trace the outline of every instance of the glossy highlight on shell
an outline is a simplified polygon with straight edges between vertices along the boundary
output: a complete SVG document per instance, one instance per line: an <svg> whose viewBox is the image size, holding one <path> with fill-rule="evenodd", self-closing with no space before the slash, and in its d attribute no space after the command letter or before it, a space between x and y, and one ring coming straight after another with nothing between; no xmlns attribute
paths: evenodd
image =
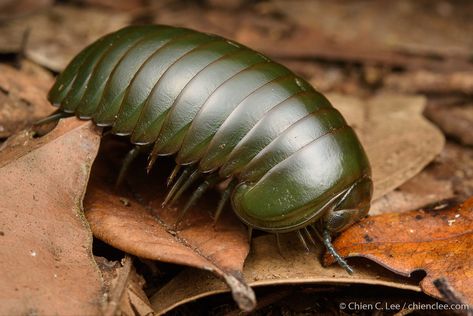
<svg viewBox="0 0 473 316"><path fill-rule="evenodd" d="M49 100L59 108L56 117L73 114L82 119L91 119L99 126L108 126L113 134L127 136L136 147L127 157L119 177L122 178L131 160L143 151L149 152L150 169L158 156L175 155L176 167L169 179L170 189L165 204L175 202L193 183L201 182L191 196L181 215L208 189L218 183L230 179L215 213L217 219L229 198L237 216L249 227L278 234L295 230L304 244L316 234L331 253L337 256L330 242L331 236L349 226L368 213L372 191L372 184L368 159L355 133L329 101L309 84L288 69L265 56L246 47L221 37L188 29L161 25L129 26L103 37L82 50L58 77L49 94ZM348 265L338 256L338 261L348 269Z"/></svg>

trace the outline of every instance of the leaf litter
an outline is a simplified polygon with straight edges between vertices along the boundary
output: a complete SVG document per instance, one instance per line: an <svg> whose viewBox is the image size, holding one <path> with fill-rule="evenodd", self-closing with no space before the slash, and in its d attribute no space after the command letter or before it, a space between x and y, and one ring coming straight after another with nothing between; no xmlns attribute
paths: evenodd
<svg viewBox="0 0 473 316"><path fill-rule="evenodd" d="M38 119L46 116L55 110L50 105L46 98L46 94L53 82L52 76L44 71L35 70L34 66L26 64L26 68L19 70L4 64L0 64L0 138L5 138L16 132L20 131Z"/></svg>
<svg viewBox="0 0 473 316"><path fill-rule="evenodd" d="M33 61L49 69L56 71L61 71L80 50L103 35L116 30L129 24L131 17L125 13L117 13L110 15L107 11L94 8L83 8L61 5L57 5L20 19L16 19L0 24L0 52L19 52L23 50L23 54Z"/></svg>
<svg viewBox="0 0 473 316"><path fill-rule="evenodd" d="M355 115L348 114L347 119L352 123L357 122L362 124L355 124L355 127L362 140L367 147L369 146L369 135L365 135L364 128L360 129L360 126L365 126L363 122L367 119L373 119L374 124L379 130L372 136L383 138L378 135L388 135L395 144L390 143L384 144L379 144L371 149L367 149L369 156L378 155L373 164L373 171L375 176L376 196L380 196L387 192L396 193L391 190L398 186L406 180L414 175L424 166L440 151L443 144L443 137L439 137L438 131L421 116L421 110L424 106L425 100L421 97L408 97L400 96L395 103L390 96L383 96L375 102L371 99L346 98L346 96L342 96L338 99L346 99L342 102L334 102L337 107L343 112L344 108L348 108L348 112L355 111ZM446 62L427 58L429 56L420 56L422 49L426 48L430 50L448 46L449 45L419 47L412 46L412 42L400 43L408 45L401 48L407 51L416 51L418 55L404 56L401 54L383 51L378 49L374 54L368 55L362 50L353 50L349 42L340 41L336 46L348 48L346 49L333 49L333 44L326 41L318 41L317 47L311 44L310 47L299 46L300 42L297 35L305 34L306 38L303 42L309 43L313 43L316 38L324 38L312 32L304 32L305 29L289 23L289 27L280 27L282 23L275 23L267 19L255 19L254 17L244 20L248 27L244 28L234 27L234 23L228 19L228 23L221 23L222 18L228 18L228 14L223 14L214 10L206 10L204 18L207 20L199 22L201 27L208 31L213 26L219 28L223 28L222 32L233 32L238 29L238 34L234 34L237 38L241 39L251 46L258 47L252 44L258 44L265 43L266 47L278 47L278 51L272 53L277 53L282 52L282 55L295 57L302 56L320 57L329 59L334 57L336 60L361 61L380 61L389 65L399 65L416 68L420 66L430 69L445 69ZM156 228L155 224L158 212L166 220L165 225L168 229L167 234L174 234L171 223L175 220L174 214L167 214L173 212L173 209L160 210L159 201L159 197L153 204L153 197L147 196L141 196L142 192L142 188L135 182L132 186L132 190L127 189L119 194L111 189L116 176L114 174L107 182L102 177L100 181L104 182L102 188L98 189L96 196L101 197L102 193L107 196L114 197L124 206L128 205L128 211L134 211L143 208L143 213L136 212L143 215L131 220L137 225L133 228L137 233L142 230L149 234L153 235ZM76 50L83 46L83 41L77 41L72 34L71 38L74 39L74 43L65 38L61 38L60 42L64 42L67 49L59 48L54 52L48 53L41 52L42 46L49 41L48 37L38 37L29 46L29 56L38 62L51 68L57 70L62 69L69 57L74 54L73 50ZM198 218L202 218L202 221L210 222L211 220L207 213L210 210L215 208L216 198L215 196L206 197L206 201L197 205L194 209L190 211L183 229L180 233L182 234L195 224L194 221L199 222ZM116 238L120 241L115 243L117 248L124 249L128 249L131 253L154 252L146 249L148 243L145 241L138 245L134 245L129 241L127 246L125 239L122 235L125 232L118 229L112 233L107 232L111 236L108 242L112 243ZM184 14L176 11L174 16L165 11L170 9L161 10L157 16L161 23L166 16L171 19L175 25L176 17L188 26L194 27L196 25L187 25L193 23L202 18L201 14ZM44 18L46 22L43 29L47 30L53 24L48 24L47 19L64 16L74 16L74 8L68 8L64 9L56 9L47 14L46 20L43 13L36 16L41 16L38 21ZM405 132L405 124L391 124L394 119L403 117L399 120L406 124L409 128L413 128L417 123L422 135L416 139L413 131L408 140L400 136L396 141L394 133ZM112 198L112 201L104 200L104 204L109 203L118 215L114 218L112 212L102 218L106 227L109 223L119 224L122 220L119 216L130 217L130 215L120 213L118 205L115 209L116 200ZM399 148L410 151L405 157L402 152L396 152L388 153L385 155L399 156L388 164L383 161L383 155L379 152L394 148ZM452 180L451 189L447 188L446 192L439 192L435 193L449 195L450 189L456 192L464 187L460 184ZM438 50L433 52L442 56L448 59L452 52ZM268 40L263 41L260 32L267 29L271 29L276 31L265 35ZM383 124L388 125L397 126L398 129L393 128L389 131L382 132ZM160 257L161 260L180 263L178 258L168 258ZM211 227L203 225L203 229L194 233L201 234L207 233L205 229L210 231ZM435 173L434 178L439 180L439 186L445 183L449 179L439 178ZM422 180L430 181L428 177L417 179L417 187L422 186ZM458 65L462 66L463 58L460 53L460 58L459 63L454 64L454 69L458 69ZM91 40L100 35L94 35L92 31L85 36ZM253 37L249 29L253 25L256 32L257 37ZM406 167L405 162L411 159L413 159L417 162ZM404 111L404 107L409 108L410 114L403 116L401 112ZM463 81L459 87L464 90L470 88ZM393 203L390 206L394 211L399 204L392 199ZM23 31L14 33L16 39L20 39ZM268 282L278 283L277 274ZM387 115L385 118L376 116L385 110ZM252 246L257 248L260 239L258 237ZM274 250L270 255L275 255L274 244L267 247ZM189 232L188 240L194 238L194 234ZM6 29L1 34L14 34ZM170 249L175 246L180 247L178 243L174 244L169 244ZM193 283L190 278L184 280L187 284ZM271 236L263 236L268 239L268 243L272 242ZM458 91L457 86L452 86L451 91ZM402 207L408 210L410 201ZM344 52L337 56L333 56L334 52ZM246 279L250 285L252 279L245 276ZM273 10L271 9L264 9L263 5L257 10ZM294 31L296 36L286 37ZM416 91L423 91L424 87L420 86ZM381 212L387 208L382 207L377 207ZM410 119L415 122L411 126L408 120ZM224 285L221 282L218 286L222 289ZM86 34L79 30L76 35L81 34ZM89 10L83 10L84 14L88 14ZM24 25L16 25L25 30ZM374 109L377 114L373 116L372 109ZM153 190L143 190L151 194ZM96 228L94 229L99 229L106 230L111 228ZM376 111L375 104L379 107L379 111ZM432 146L423 146L426 142ZM207 203L212 204L212 207L207 207ZM271 41L278 44L270 45ZM103 20L109 21L109 16ZM199 19L192 19L194 15ZM311 40L307 40L308 33ZM143 223L136 223L144 219ZM375 206L380 199L374 202ZM339 12L339 7L334 9ZM100 222L95 224L100 227ZM293 45L296 41L299 45ZM413 189L414 195L417 189ZM202 275L205 272L197 272ZM415 150L422 148L419 152ZM452 165L457 162L453 160ZM287 44L281 45L284 41ZM411 105L416 102L418 105ZM213 238L208 242L212 243ZM71 14L66 10L71 10ZM162 194L160 190L157 194ZM169 237L167 236L159 242ZM317 257L314 261L318 262ZM98 22L102 19L96 19ZM190 284L191 287L196 284ZM15 49L19 50L19 46ZM66 13L61 13L61 10ZM384 102L384 105L379 105ZM175 250L170 250L170 253ZM425 155L422 153L426 151ZM177 208L182 207L178 205ZM149 214L145 216L142 214ZM262 263L264 266L264 259ZM297 273L297 266L295 270ZM151 214L149 218L147 216Z"/></svg>

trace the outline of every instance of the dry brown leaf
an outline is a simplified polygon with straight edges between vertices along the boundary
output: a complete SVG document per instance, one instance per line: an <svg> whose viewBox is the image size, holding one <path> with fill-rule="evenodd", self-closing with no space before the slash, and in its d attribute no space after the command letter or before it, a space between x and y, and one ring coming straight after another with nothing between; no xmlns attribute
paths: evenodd
<svg viewBox="0 0 473 316"><path fill-rule="evenodd" d="M383 213L402 212L420 208L430 204L435 204L440 201L449 200L455 200L462 201L473 195L473 149L466 148L452 142L447 142L445 147L435 160L417 175L393 191L379 198L373 202L370 211L371 215Z"/></svg>
<svg viewBox="0 0 473 316"><path fill-rule="evenodd" d="M0 314L13 315L38 314L43 315L99 314L102 301L102 279L92 256L92 235L81 211L81 202L85 191L90 169L97 152L101 136L90 122L82 122L75 119L69 119L60 122L56 129L42 138L32 139L31 133L23 132L8 140L0 152L0 191L2 195L0 202L0 211L2 220L0 224L0 269L2 273L0 288Z"/></svg>
<svg viewBox="0 0 473 316"><path fill-rule="evenodd" d="M370 209L370 214L375 215L383 213L402 212L414 209L418 209L427 205L454 198L455 194L451 180L438 178L433 165L428 165L421 173L410 179L402 185L394 190L384 195L373 202Z"/></svg>
<svg viewBox="0 0 473 316"><path fill-rule="evenodd" d="M443 134L432 124L421 115L426 103L425 97L417 96L408 96L389 94L382 94L367 100L363 100L353 97L336 94L328 94L327 96L335 107L340 110L349 123L356 131L366 151L372 167L374 186L374 200L391 191L412 177L420 171L441 152L445 142Z"/></svg>
<svg viewBox="0 0 473 316"><path fill-rule="evenodd" d="M16 52L20 50L23 34L29 31L25 51L26 56L39 64L56 71L62 70L72 58L87 45L105 34L116 30L130 23L131 17L127 14L123 13L111 15L104 10L58 5L33 15L20 19L11 21L0 26L0 52Z"/></svg>
<svg viewBox="0 0 473 316"><path fill-rule="evenodd" d="M96 237L117 248L139 257L181 264L196 267L210 271L223 278L231 289L235 299L243 310L249 310L253 308L255 303L254 293L245 283L241 274L243 264L249 250L246 228L236 218L231 211L225 212L215 230L212 226L212 221L208 214L216 208L215 199L204 201L191 209L185 218L180 230L175 231L173 227L179 212L175 209L160 207L165 195L166 190L164 186L165 180L162 176L155 181L144 174L144 169L130 173L141 174L141 179L132 185L135 191L134 195L127 192L120 194L113 190L113 185L110 180L115 181L116 173L107 173L107 162L98 160L95 166L92 178L84 202L87 218ZM182 203L177 206L182 208Z"/></svg>
<svg viewBox="0 0 473 316"><path fill-rule="evenodd" d="M21 59L18 63L19 69L22 73L34 80L35 84L41 89L46 92L44 93L45 98L47 93L52 86L55 79L53 74L48 70L36 63L28 59Z"/></svg>
<svg viewBox="0 0 473 316"><path fill-rule="evenodd" d="M426 116L434 122L448 135L466 145L473 146L473 134L472 130L473 124L473 102L468 104L444 106L429 106L426 112ZM472 84L473 86L473 79Z"/></svg>
<svg viewBox="0 0 473 316"><path fill-rule="evenodd" d="M5 138L29 125L40 118L44 117L55 110L46 99L47 90L52 85L53 81L51 76L47 76L43 71L43 75L33 75L29 72L18 70L8 65L0 64L0 138Z"/></svg>
<svg viewBox="0 0 473 316"><path fill-rule="evenodd" d="M449 179L452 183L454 191L460 200L465 200L469 197L473 196L473 148L464 147L454 143L448 143L444 150L438 158L436 162L438 177L444 179Z"/></svg>
<svg viewBox="0 0 473 316"><path fill-rule="evenodd" d="M393 213L370 217L353 226L346 231L335 241L334 245L340 254L345 257L360 256L368 258L395 272L408 277L413 271L424 270L427 274L420 284L425 293L438 298L442 298L434 284L434 280L443 277L463 297L466 303L473 304L473 261L471 255L471 249L473 249L473 197L460 205L441 210L437 208L413 211L402 213ZM329 264L333 262L333 258L326 256L324 261Z"/></svg>
<svg viewBox="0 0 473 316"><path fill-rule="evenodd" d="M245 264L244 275L249 285L253 287L269 285L296 284L361 284L380 285L415 291L421 290L409 280L395 275L386 270L379 267L359 262L354 263L355 275L349 275L339 266L322 267L319 259L323 246L319 246L308 253L304 249L295 235L286 233L281 240L283 258L279 253L274 236L268 235L257 237L252 242L252 249ZM152 305L158 316L178 306L196 299L228 291L216 278L207 273L189 269L184 271L172 280L150 299Z"/></svg>

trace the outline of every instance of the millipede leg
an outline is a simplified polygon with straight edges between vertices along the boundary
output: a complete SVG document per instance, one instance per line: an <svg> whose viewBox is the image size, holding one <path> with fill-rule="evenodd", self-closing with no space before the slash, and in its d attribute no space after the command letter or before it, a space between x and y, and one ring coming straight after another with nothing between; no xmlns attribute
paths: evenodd
<svg viewBox="0 0 473 316"><path fill-rule="evenodd" d="M37 121L32 125L37 126L45 124L52 122L57 121L62 118L69 117L75 115L72 113L68 113L61 111L44 118Z"/></svg>
<svg viewBox="0 0 473 316"><path fill-rule="evenodd" d="M319 231L315 225L316 224L309 226L307 227L310 227L312 229L315 235L319 240L323 242L323 238Z"/></svg>
<svg viewBox="0 0 473 316"><path fill-rule="evenodd" d="M102 132L102 136L103 138L108 136L113 135L112 130L112 128L108 127L103 127Z"/></svg>
<svg viewBox="0 0 473 316"><path fill-rule="evenodd" d="M275 233L277 246L279 254L281 255L281 257L285 258L283 254L282 248L280 240L280 235L279 233Z"/></svg>
<svg viewBox="0 0 473 316"><path fill-rule="evenodd" d="M132 163L140 153L141 148L139 147L141 146L136 146L128 152L124 159L117 178L115 185L117 187L122 184L125 177L129 168Z"/></svg>
<svg viewBox="0 0 473 316"><path fill-rule="evenodd" d="M181 186L185 181L190 173L193 171L193 168L188 167L187 169L186 167L180 176L169 191L165 198L164 202L162 203L162 207L165 207L168 203L175 193Z"/></svg>
<svg viewBox="0 0 473 316"><path fill-rule="evenodd" d="M353 270L349 265L338 253L333 246L332 242L331 241L331 237L328 230L324 229L323 234L323 241L325 246L327 250L336 260L339 265L346 270L349 274L353 274Z"/></svg>
<svg viewBox="0 0 473 316"><path fill-rule="evenodd" d="M176 165L167 179L166 186L169 187L174 181L174 180L181 168L181 165L177 164Z"/></svg>
<svg viewBox="0 0 473 316"><path fill-rule="evenodd" d="M172 204L176 202L185 190L197 180L202 174L198 169L192 173L182 185L172 198L170 202L170 204Z"/></svg>
<svg viewBox="0 0 473 316"><path fill-rule="evenodd" d="M308 253L310 250L302 234L301 230L297 230L296 232L298 236L299 239Z"/></svg>
<svg viewBox="0 0 473 316"><path fill-rule="evenodd" d="M149 173L150 173L158 157L157 152L156 154L154 148L148 157L148 163L146 169L148 174Z"/></svg>
<svg viewBox="0 0 473 316"><path fill-rule="evenodd" d="M222 193L221 197L218 204L217 209L214 215L213 226L215 227L220 216L226 203L228 200L233 190L237 184L239 182L234 179L228 185Z"/></svg>
<svg viewBox="0 0 473 316"><path fill-rule="evenodd" d="M147 172L149 173L154 165L159 155L158 156L159 152L158 147L154 146L149 155L148 158Z"/></svg>
<svg viewBox="0 0 473 316"><path fill-rule="evenodd" d="M199 185L190 198L185 206L179 214L178 218L175 225L177 229L177 227L184 217L190 207L204 194L207 189L217 183L219 179L217 174L214 174L206 179L203 183Z"/></svg>
<svg viewBox="0 0 473 316"><path fill-rule="evenodd" d="M247 234L248 240L251 244L252 237L253 229L252 227L248 227L248 232L247 230L248 236Z"/></svg>
<svg viewBox="0 0 473 316"><path fill-rule="evenodd" d="M304 227L303 229L307 237L311 243L315 246L316 246L316 244L312 236L307 228L308 227Z"/></svg>

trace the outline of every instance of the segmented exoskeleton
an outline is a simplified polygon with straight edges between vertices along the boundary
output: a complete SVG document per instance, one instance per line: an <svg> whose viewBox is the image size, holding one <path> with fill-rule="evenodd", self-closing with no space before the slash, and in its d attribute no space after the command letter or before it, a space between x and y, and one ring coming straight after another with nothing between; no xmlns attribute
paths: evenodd
<svg viewBox="0 0 473 316"><path fill-rule="evenodd" d="M171 187L165 203L175 200L192 184L198 180L203 180L193 193L182 214L211 186L230 178L228 187L223 193L216 214L216 219L230 197L235 214L249 227L273 233L296 231L303 243L315 233L325 244L327 248L346 269L351 269L334 250L330 242L331 235L344 229L367 214L372 192L369 163L358 138L337 110L305 81L283 66L248 48L218 36L176 27L152 25L128 27L103 37L80 52L59 76L49 95L49 100L59 108L58 117L73 113L81 119L92 119L98 126L110 126L112 134L129 136L131 142L137 146L126 159L123 170L141 148L151 148L149 169L160 155L174 155L177 166L170 176Z"/></svg>

